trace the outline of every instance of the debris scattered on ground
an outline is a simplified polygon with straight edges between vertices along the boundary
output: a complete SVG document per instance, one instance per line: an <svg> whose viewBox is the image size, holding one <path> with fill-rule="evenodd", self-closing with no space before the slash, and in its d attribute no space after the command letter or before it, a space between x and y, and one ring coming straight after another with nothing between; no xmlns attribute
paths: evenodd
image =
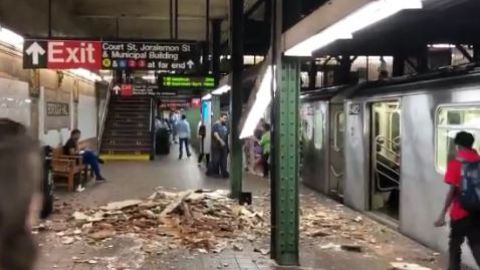
<svg viewBox="0 0 480 270"><path fill-rule="evenodd" d="M58 232L57 236L62 237L62 244L69 245L75 242L74 236L85 239L87 243L95 244L116 236L131 234L146 241L142 250L148 253L156 253L166 249L188 248L203 253L219 253L229 246L238 251L243 251L242 241L248 240L252 241L269 234L268 227L262 212L256 211L250 206L241 206L228 198L228 192L220 190L214 191L199 190L176 193L165 191L159 189L145 200L128 200L110 203L97 209L85 209L73 212L64 230Z"/></svg>
<svg viewBox="0 0 480 270"><path fill-rule="evenodd" d="M392 262L391 265L392 266L391 270L431 270L431 268L424 267L417 264L407 263L402 263Z"/></svg>

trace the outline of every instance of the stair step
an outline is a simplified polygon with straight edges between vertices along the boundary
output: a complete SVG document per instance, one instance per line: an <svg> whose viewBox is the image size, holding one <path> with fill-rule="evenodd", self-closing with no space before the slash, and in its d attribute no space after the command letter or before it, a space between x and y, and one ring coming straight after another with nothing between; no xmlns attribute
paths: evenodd
<svg viewBox="0 0 480 270"><path fill-rule="evenodd" d="M146 144L133 146L128 144L118 144L120 145L114 144L106 144L102 145L102 151L105 150L125 149L127 149L139 151L150 151L151 147L150 144Z"/></svg>
<svg viewBox="0 0 480 270"><path fill-rule="evenodd" d="M139 112L145 113L149 112L149 108L146 108L142 106L116 106L109 109L113 111L114 112L126 111Z"/></svg>
<svg viewBox="0 0 480 270"><path fill-rule="evenodd" d="M151 133L149 131L133 130L108 130L102 135L106 136L110 136L117 137L115 136L122 137L129 137L127 138L134 137L147 137L151 136Z"/></svg>
<svg viewBox="0 0 480 270"><path fill-rule="evenodd" d="M124 153L141 154L146 153L150 153L152 148L150 147L128 147L122 146L124 147L102 147L101 153L104 154Z"/></svg>
<svg viewBox="0 0 480 270"><path fill-rule="evenodd" d="M110 144L115 145L119 145L123 144L128 145L135 145L133 146L142 145L148 144L149 146L151 143L151 138L140 139L136 138L131 138L123 139L117 138L111 137L113 138L106 138L103 140L102 141L103 145Z"/></svg>
<svg viewBox="0 0 480 270"><path fill-rule="evenodd" d="M107 121L106 127L109 128L127 128L125 129L134 128L142 128L149 129L149 122L142 123L132 122L123 122L125 123L112 122L108 123Z"/></svg>

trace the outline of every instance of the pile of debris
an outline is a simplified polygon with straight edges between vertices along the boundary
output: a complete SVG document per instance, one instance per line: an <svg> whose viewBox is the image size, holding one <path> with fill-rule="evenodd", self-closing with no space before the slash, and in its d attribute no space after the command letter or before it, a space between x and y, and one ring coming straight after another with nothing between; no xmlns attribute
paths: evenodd
<svg viewBox="0 0 480 270"><path fill-rule="evenodd" d="M168 249L184 248L193 249L204 253L211 252L220 252L231 243L255 239L259 237L268 235L269 231L268 223L263 216L263 212L257 212L251 207L238 205L227 197L228 193L224 191L209 191L201 190L176 193L165 191L160 188L146 200L130 200L110 203L97 209L88 209L74 212L68 222L67 229L56 234L62 238L62 243L67 245L79 240L86 240L89 244L94 244L116 236L133 235L148 242L144 247L145 251L158 252L161 247ZM237 248L241 244L234 244Z"/></svg>

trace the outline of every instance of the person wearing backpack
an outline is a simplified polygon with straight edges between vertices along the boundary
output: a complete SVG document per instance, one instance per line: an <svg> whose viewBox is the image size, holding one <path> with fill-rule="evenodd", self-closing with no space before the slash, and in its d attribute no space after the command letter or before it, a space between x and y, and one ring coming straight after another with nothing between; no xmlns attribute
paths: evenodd
<svg viewBox="0 0 480 270"><path fill-rule="evenodd" d="M448 270L461 270L461 258L462 252L461 247L465 240L468 239L468 243L477 264L480 266L480 207L478 190L480 189L480 157L477 152L472 148L475 140L472 134L462 131L457 134L454 140L457 151L456 158L449 162L445 176L445 182L450 185L450 189L446 197L444 207L439 218L434 225L437 227L442 227L446 225L446 214L450 208L451 229L449 245L449 266Z"/></svg>

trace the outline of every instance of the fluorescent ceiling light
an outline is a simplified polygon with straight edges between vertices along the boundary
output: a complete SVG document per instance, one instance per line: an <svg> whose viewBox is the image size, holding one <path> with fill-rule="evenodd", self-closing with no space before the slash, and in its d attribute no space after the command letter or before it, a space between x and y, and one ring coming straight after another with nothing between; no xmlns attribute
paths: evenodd
<svg viewBox="0 0 480 270"><path fill-rule="evenodd" d="M80 77L93 82L98 81L102 81L102 78L97 74L86 69L81 68L79 69L70 69L69 71L73 74Z"/></svg>
<svg viewBox="0 0 480 270"><path fill-rule="evenodd" d="M202 96L202 101L204 101L211 100L212 96L211 94L209 94L205 95L203 98Z"/></svg>
<svg viewBox="0 0 480 270"><path fill-rule="evenodd" d="M24 50L23 49L24 38L20 35L6 28L0 26L0 42L10 46L12 46L16 49L20 50Z"/></svg>
<svg viewBox="0 0 480 270"><path fill-rule="evenodd" d="M231 90L231 86L229 85L224 85L212 91L212 94L215 95L221 95L230 91Z"/></svg>
<svg viewBox="0 0 480 270"><path fill-rule="evenodd" d="M253 136L258 124L263 117L266 110L270 104L272 100L271 91L271 83L273 78L273 74L277 68L273 68L269 65L262 79L258 92L257 92L255 101L248 115L240 135L240 139L244 139ZM276 88L276 84L274 80L274 91Z"/></svg>
<svg viewBox="0 0 480 270"><path fill-rule="evenodd" d="M455 45L451 44L430 44L432 45L428 45L428 47L435 48L455 48Z"/></svg>
<svg viewBox="0 0 480 270"><path fill-rule="evenodd" d="M315 35L303 41L286 51L284 55L291 56L312 56L313 52L330 44L340 39L353 39L353 34L358 31L406 9L420 9L423 7L422 0L377 0L366 5Z"/></svg>

